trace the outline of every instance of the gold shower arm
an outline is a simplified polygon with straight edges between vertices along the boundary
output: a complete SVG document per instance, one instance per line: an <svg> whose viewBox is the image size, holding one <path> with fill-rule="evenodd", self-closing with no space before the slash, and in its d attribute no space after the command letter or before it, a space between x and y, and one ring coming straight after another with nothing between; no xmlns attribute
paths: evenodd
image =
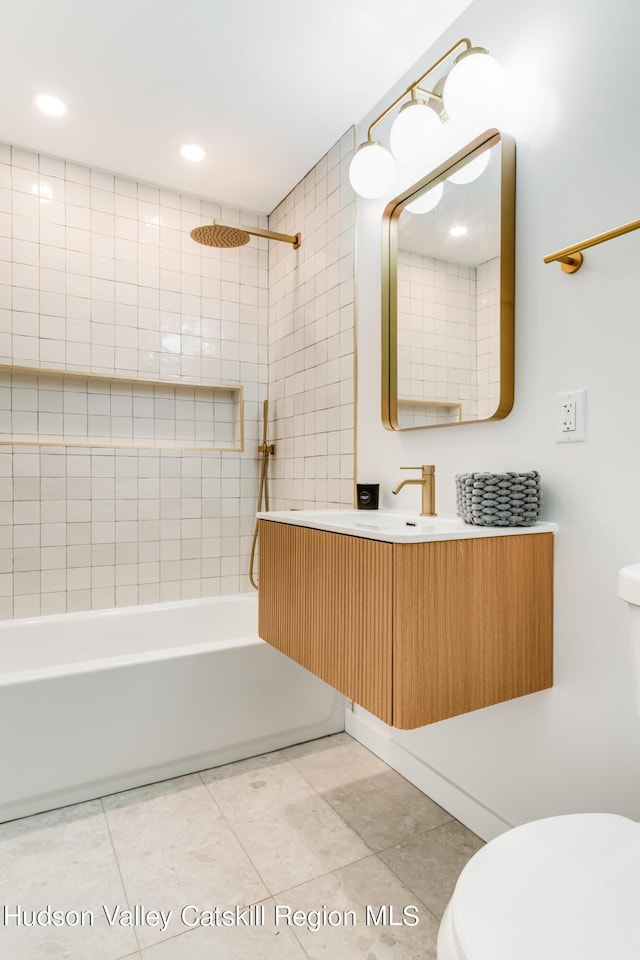
<svg viewBox="0 0 640 960"><path fill-rule="evenodd" d="M249 227L242 225L235 225L231 226L227 224L223 224L214 219L213 225L230 229L243 231L251 235L291 243L295 249L299 249L301 242L301 234L290 235L262 229L254 227Z"/></svg>
<svg viewBox="0 0 640 960"><path fill-rule="evenodd" d="M640 220L636 220L586 240L582 242L563 249L544 257L544 263L559 262L563 271L567 273L575 273L583 263L583 257L581 251L640 228Z"/></svg>

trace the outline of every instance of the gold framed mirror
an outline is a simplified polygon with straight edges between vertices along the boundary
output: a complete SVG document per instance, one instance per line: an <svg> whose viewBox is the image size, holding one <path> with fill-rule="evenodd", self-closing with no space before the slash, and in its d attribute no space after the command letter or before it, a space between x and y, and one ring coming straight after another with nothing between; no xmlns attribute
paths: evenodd
<svg viewBox="0 0 640 960"><path fill-rule="evenodd" d="M418 429L506 418L514 402L515 147L513 140L493 128L479 136L393 200L384 209L382 235L382 421L388 430Z"/></svg>

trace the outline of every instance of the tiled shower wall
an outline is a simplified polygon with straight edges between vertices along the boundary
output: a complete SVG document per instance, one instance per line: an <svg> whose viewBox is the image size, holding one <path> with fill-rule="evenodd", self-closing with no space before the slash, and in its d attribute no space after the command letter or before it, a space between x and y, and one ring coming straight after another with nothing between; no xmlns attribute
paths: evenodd
<svg viewBox="0 0 640 960"><path fill-rule="evenodd" d="M499 396L499 259L495 258L475 267L439 260L404 251L398 251L398 395L404 398L462 404L462 420L487 418L496 410ZM443 422L458 418L458 412L444 407L430 412L430 422ZM427 416L418 406L415 410L416 424L425 423ZM402 423L409 427L410 407L402 412Z"/></svg>
<svg viewBox="0 0 640 960"><path fill-rule="evenodd" d="M498 405L500 393L500 262L498 257L477 266L476 272L477 314L477 348L478 418L483 419L489 417L494 413Z"/></svg>
<svg viewBox="0 0 640 960"><path fill-rule="evenodd" d="M200 246L189 238L190 228L216 218L266 227L265 218L0 144L0 364L97 373L110 376L244 386L245 407L245 453L159 449L140 449L120 447L0 445L0 616L6 618L203 596L249 589L246 575L257 489L256 448L262 402L267 392L268 241L256 239L238 250L217 250ZM6 435L13 414L31 413L18 408L34 390L2 391L0 433ZM136 403L121 382L112 387L120 413ZM77 386L73 403L83 410L89 397ZM52 404L56 408L56 379L51 378Z"/></svg>
<svg viewBox="0 0 640 960"><path fill-rule="evenodd" d="M349 130L269 216L270 229L291 234L302 232L302 246L291 256L291 248L282 243L272 243L269 252L270 291L269 300L269 387L271 440L275 443L275 457L271 464L271 507L275 509L351 506L353 502L354 451L354 199L347 172L354 148L354 130Z"/></svg>

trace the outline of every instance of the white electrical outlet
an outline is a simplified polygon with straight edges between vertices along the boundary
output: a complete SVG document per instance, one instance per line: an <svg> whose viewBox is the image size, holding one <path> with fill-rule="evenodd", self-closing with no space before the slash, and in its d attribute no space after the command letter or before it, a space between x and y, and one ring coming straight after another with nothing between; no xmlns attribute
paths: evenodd
<svg viewBox="0 0 640 960"><path fill-rule="evenodd" d="M560 443L579 442L586 440L586 390L581 389L562 393L556 394L556 441Z"/></svg>
<svg viewBox="0 0 640 960"><path fill-rule="evenodd" d="M562 433L567 433L574 432L576 428L576 403L575 399L566 399L562 402L561 409L561 421L560 428Z"/></svg>

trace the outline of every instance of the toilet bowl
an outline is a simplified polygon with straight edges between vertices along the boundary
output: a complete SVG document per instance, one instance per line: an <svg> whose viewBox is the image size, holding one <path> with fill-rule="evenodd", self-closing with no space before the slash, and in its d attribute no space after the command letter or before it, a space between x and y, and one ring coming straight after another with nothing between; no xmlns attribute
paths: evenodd
<svg viewBox="0 0 640 960"><path fill-rule="evenodd" d="M640 960L640 824L621 816L604 813L566 815L538 820L515 828L494 839L473 856L462 871L440 925L437 948L437 960ZM637 696L640 682L640 563L621 569L618 581L618 595L629 604L632 647Z"/></svg>

